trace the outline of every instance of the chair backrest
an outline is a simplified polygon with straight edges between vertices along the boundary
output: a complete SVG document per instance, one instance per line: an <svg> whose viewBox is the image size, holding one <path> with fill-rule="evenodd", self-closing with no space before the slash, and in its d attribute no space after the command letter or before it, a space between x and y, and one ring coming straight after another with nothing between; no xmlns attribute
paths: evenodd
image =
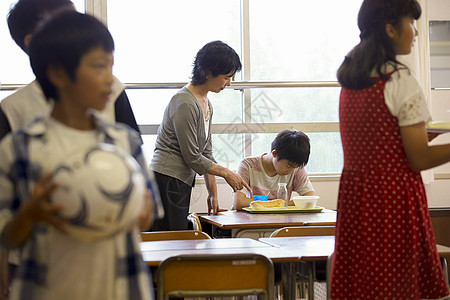
<svg viewBox="0 0 450 300"><path fill-rule="evenodd" d="M297 226L295 227L284 227L276 230L272 233L270 237L282 237L303 236L319 236L334 235L335 231L335 226Z"/></svg>
<svg viewBox="0 0 450 300"><path fill-rule="evenodd" d="M192 223L193 227L194 230L198 231L202 231L202 228L201 223L197 214L196 213L192 213L187 216L188 221Z"/></svg>
<svg viewBox="0 0 450 300"><path fill-rule="evenodd" d="M172 297L213 297L255 295L264 295L264 299L271 300L274 298L274 271L272 262L265 256L258 254L205 254L203 255L187 255L175 256L168 258L162 262L158 268L156 275L157 289L157 299L160 300Z"/></svg>
<svg viewBox="0 0 450 300"><path fill-rule="evenodd" d="M191 230L182 230L180 231L165 231L143 232L139 233L142 241L148 241L169 240L177 240L200 239L212 239L207 233L201 231Z"/></svg>

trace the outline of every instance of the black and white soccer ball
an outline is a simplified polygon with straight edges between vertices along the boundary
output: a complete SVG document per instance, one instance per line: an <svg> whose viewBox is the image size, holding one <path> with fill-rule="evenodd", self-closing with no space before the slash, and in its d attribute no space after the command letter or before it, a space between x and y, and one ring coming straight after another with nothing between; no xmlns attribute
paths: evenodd
<svg viewBox="0 0 450 300"><path fill-rule="evenodd" d="M108 238L128 228L137 217L143 205L146 189L146 181L139 165L132 156L113 145L107 144L99 144L99 145L77 153L69 157L55 169L52 179L58 186L51 196L50 201L64 206L59 215L68 221L67 230L70 236L86 242L92 242Z"/></svg>

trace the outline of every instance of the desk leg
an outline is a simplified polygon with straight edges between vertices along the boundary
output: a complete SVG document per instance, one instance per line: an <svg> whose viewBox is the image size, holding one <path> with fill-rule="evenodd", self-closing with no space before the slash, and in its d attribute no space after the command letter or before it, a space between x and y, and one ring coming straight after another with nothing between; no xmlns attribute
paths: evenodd
<svg viewBox="0 0 450 300"><path fill-rule="evenodd" d="M295 300L296 298L296 284L295 267L295 263L283 263L282 266L282 273L281 288L283 299L284 300Z"/></svg>
<svg viewBox="0 0 450 300"><path fill-rule="evenodd" d="M315 271L315 262L313 261L309 261L307 262L308 270L308 276L309 280L308 287L308 300L314 300L314 283Z"/></svg>

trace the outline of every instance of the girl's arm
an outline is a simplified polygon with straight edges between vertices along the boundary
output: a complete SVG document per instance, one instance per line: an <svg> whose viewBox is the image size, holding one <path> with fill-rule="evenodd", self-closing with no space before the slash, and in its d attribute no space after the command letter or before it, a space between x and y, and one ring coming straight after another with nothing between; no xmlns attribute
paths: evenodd
<svg viewBox="0 0 450 300"><path fill-rule="evenodd" d="M247 195L240 191L235 191L237 192L233 192L233 208L236 210L241 210L245 207L249 207L251 202L253 201L253 199L245 196Z"/></svg>
<svg viewBox="0 0 450 300"><path fill-rule="evenodd" d="M416 171L420 171L432 168L443 164L450 161L450 144L429 146L428 143L428 138L425 123L420 123L408 126L400 127L400 131L403 145L406 155L411 166Z"/></svg>

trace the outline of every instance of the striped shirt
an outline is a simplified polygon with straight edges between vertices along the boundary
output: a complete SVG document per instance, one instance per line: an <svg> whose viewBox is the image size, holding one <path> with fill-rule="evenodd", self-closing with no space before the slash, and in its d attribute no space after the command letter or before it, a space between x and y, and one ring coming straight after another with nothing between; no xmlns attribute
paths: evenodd
<svg viewBox="0 0 450 300"><path fill-rule="evenodd" d="M21 249L21 263L14 279L12 293L10 299L104 299L152 299L151 282L140 252L137 232L125 231L105 240L91 243L84 243L61 233L46 223L36 223L33 227L31 234ZM74 141L69 135L74 129L64 128L62 124L55 126L56 121L48 118L38 118L28 126L5 137L0 144L0 218L0 233L9 221L13 219L19 207L29 199L34 186L44 174L50 171L84 141L80 139ZM95 129L87 139L93 146L97 143L106 143L113 144L132 155L140 165L147 179L147 185L154 197L159 197L152 172L148 170L141 148L141 141L138 134L125 125L106 123L92 115ZM85 134L80 132L81 138Z"/></svg>

